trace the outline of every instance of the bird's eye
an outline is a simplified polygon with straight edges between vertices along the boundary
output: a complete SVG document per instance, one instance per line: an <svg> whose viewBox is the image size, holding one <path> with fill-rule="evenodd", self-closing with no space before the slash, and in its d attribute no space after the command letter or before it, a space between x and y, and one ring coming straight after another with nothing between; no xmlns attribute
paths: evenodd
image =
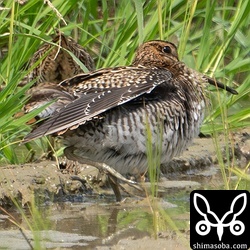
<svg viewBox="0 0 250 250"><path fill-rule="evenodd" d="M171 48L168 46L164 46L163 49L162 49L164 53L171 53Z"/></svg>

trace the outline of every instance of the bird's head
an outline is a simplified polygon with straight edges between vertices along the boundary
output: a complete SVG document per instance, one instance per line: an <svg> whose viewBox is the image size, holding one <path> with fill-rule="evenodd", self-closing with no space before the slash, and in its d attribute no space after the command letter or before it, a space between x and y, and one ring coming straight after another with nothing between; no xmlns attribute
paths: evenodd
<svg viewBox="0 0 250 250"><path fill-rule="evenodd" d="M139 47L136 53L134 60L132 64L135 66L140 65L144 66L157 67L168 67L178 62L179 62L176 46L172 43L164 41L158 40L154 40L143 43L140 47Z"/></svg>

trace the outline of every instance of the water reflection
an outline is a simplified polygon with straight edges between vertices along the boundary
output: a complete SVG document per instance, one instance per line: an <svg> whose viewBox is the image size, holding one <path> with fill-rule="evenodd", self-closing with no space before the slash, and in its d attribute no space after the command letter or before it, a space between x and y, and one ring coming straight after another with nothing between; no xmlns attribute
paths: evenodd
<svg viewBox="0 0 250 250"><path fill-rule="evenodd" d="M9 211L11 215L15 218L16 223L25 229L25 233L30 240L32 245L34 245L34 235L38 238L41 248L52 249L89 249L107 247L119 244L124 240L129 240L133 242L143 240L147 237L154 235L154 223L152 210L149 199L138 200L134 197L120 204L113 203L109 197L104 198L99 196L84 196L74 196L70 197L62 202L46 203L41 202L39 207L31 208L32 212L27 209L22 213L15 211ZM187 180L178 182L176 181L171 182L163 180L159 186L159 191L163 198L159 203L161 208L167 211L168 216L173 220L175 225L180 231L184 232L185 237L188 237L189 223L189 197L190 189L201 188L200 184L195 181ZM0 248L13 249L29 249L27 243L15 225L9 221L7 217L0 212ZM166 240L177 240L176 232L171 229L169 222L160 218L160 222L158 226L158 232L164 232L159 235ZM149 249L146 244L144 249ZM77 200L82 202L71 202ZM208 179L207 174L204 179ZM154 249L163 249L159 247Z"/></svg>
<svg viewBox="0 0 250 250"><path fill-rule="evenodd" d="M126 208L108 204L96 204L74 203L66 202L68 203L56 203L50 206L42 207L38 208L45 224L40 226L39 238L43 247L50 248L58 247L74 249L81 249L84 245L84 249L92 249L93 247L106 245L109 246L116 244L121 239L130 237L134 239L138 239L147 236L151 235L152 216L150 212L147 208ZM18 231L17 227L12 224L4 215L0 220L0 246L9 249L29 249L27 243ZM27 210L25 217L17 212L11 214L22 228L28 229L27 219L36 229L37 225L36 218L33 218ZM29 230L23 231L31 241L31 244L35 242L32 240L34 232Z"/></svg>

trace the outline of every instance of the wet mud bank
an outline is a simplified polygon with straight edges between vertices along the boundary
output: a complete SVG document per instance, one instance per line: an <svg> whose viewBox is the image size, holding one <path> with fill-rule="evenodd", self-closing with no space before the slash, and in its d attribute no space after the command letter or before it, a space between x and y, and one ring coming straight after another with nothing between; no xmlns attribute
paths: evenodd
<svg viewBox="0 0 250 250"><path fill-rule="evenodd" d="M11 165L0 167L0 206L9 208L13 206L13 200L24 206L33 201L40 203L47 203L57 201L76 201L81 202L92 197L98 198L109 197L114 200L111 190L105 185L104 176L98 176L97 170L90 166L77 165L72 167L71 171L59 169L58 165L52 161L43 161L35 163L22 165L21 166ZM159 190L162 194L177 190L189 188L194 189L211 182L214 176L220 173L217 156L212 138L197 138L190 147L186 150L182 156L174 159L168 164L161 166L161 179L159 185ZM245 167L250 159L250 129L246 129L242 131L234 134L232 138L234 146L230 153L230 157L234 160L237 166ZM226 145L221 144L221 151L226 161ZM129 192L133 195L134 189L127 186ZM220 185L221 181L219 179L216 185ZM149 186L146 180L145 187Z"/></svg>

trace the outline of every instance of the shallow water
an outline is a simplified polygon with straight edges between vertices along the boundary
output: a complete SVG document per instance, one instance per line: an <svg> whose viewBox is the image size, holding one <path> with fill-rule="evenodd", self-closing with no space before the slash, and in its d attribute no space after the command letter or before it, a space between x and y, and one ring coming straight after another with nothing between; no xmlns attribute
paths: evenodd
<svg viewBox="0 0 250 250"><path fill-rule="evenodd" d="M152 208L154 204L149 198L138 198L134 196L119 204L115 204L114 195L100 195L96 194L92 196L80 195L68 195L63 198L63 202L52 202L49 195L43 197L49 197L30 213L28 208L20 210L8 210L8 216L0 210L0 249L9 249L22 250L31 249L25 237L25 235L34 249L137 249L160 249L183 250L189 249L189 198L191 190L204 189L223 189L223 183L219 167L214 165L213 152L207 150L213 146L205 139L199 139L197 143L190 147L180 160L174 162L173 168L163 169L163 175L159 184L159 198L156 203L166 212L167 216L161 215L157 209L154 214ZM1 170L0 175L1 192L19 192L23 201L29 200L31 195L30 188L35 184L37 188L43 185L43 189L49 187L55 188L54 194L58 191L56 188L64 178L66 184L71 177L59 173L55 166L43 162L42 165L33 164L29 166L19 167L12 166ZM23 230L24 236L17 226L10 221L11 217ZM243 147L250 140L236 140L244 142ZM42 175L44 182L40 181ZM246 162L241 166L246 167ZM236 166L241 165L236 162Z"/></svg>
<svg viewBox="0 0 250 250"><path fill-rule="evenodd" d="M187 249L189 233L189 195L191 190L201 188L216 181L214 174L211 183L211 173L214 173L214 169L206 170L203 175L196 176L192 175L182 177L186 180L176 181L163 180L160 184L159 189L159 193L163 198L159 199L157 204L166 211L168 215L182 233L182 236L178 236L171 226L171 222L167 221L160 217L158 220L157 241L154 237L154 219L149 199L126 198L122 204L115 204L113 195L109 197L94 196L90 197L84 195L75 197L71 197L67 200L82 201L78 202L65 201L67 202L48 203L41 205L38 209L39 213L34 210L31 214L27 208L23 215L16 211L11 212L18 224L26 230L23 231L33 247L36 245L35 238L37 237L39 247L43 249L127 249L127 247L134 249L153 249L163 249L170 244L174 244L172 249ZM18 227L11 223L8 216L0 214L0 249L14 249L18 250L31 249ZM27 219L31 224L33 231L30 231ZM34 218L30 215L33 214Z"/></svg>
<svg viewBox="0 0 250 250"><path fill-rule="evenodd" d="M43 216L43 224L39 226L44 229L38 232L24 231L24 233L30 241L34 247L34 239L36 233L42 247L49 249L83 249L92 249L96 247L111 246L115 245L122 239L129 239L134 240L143 238L147 236L152 236L153 232L152 224L153 220L152 214L147 206L143 205L124 205L120 206L111 204L103 203L94 204L88 203L72 203L68 202L64 203L56 203L39 209ZM0 220L0 237L1 249L14 249L18 250L25 249L30 249L28 244L21 232L4 216ZM11 213L24 228L28 228L24 217L17 213ZM188 221L188 216L184 216L181 220L184 228ZM26 216L32 221L33 227L35 223L27 211ZM171 211L177 214L177 212Z"/></svg>

